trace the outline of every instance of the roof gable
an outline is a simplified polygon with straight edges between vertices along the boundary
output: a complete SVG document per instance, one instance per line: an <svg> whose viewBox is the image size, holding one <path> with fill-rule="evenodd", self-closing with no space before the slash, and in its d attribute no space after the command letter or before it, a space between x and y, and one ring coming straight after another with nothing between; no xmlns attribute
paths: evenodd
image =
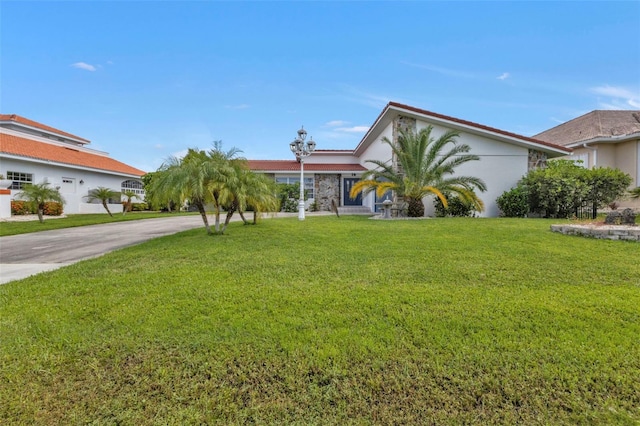
<svg viewBox="0 0 640 426"><path fill-rule="evenodd" d="M379 129L387 126L393 119L396 115L407 115L425 121L434 121L451 128L469 132L477 133L494 139L498 138L506 142L515 143L543 151L563 155L571 152L571 149L552 143L476 123L398 103L394 102L389 102L354 151L357 154L361 153L364 149L374 141L380 131Z"/></svg>

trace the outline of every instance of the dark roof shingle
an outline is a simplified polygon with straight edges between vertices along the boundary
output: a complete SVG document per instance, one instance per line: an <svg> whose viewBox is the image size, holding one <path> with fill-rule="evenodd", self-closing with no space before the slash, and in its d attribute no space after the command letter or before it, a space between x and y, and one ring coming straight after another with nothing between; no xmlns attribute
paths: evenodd
<svg viewBox="0 0 640 426"><path fill-rule="evenodd" d="M567 145L578 142L590 140L598 138L608 138L628 135L640 132L640 110L595 110L540 133L534 136L534 138L562 145Z"/></svg>

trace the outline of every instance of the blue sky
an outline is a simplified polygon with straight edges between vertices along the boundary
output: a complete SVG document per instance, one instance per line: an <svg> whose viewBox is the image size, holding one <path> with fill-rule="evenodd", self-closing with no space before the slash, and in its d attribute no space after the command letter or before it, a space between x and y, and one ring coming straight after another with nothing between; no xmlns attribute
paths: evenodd
<svg viewBox="0 0 640 426"><path fill-rule="evenodd" d="M155 171L164 160L191 147L210 148L213 141L222 140L224 149L239 148L249 159L294 159L287 147L302 124L321 149L353 149L389 100L530 136L595 109L640 109L640 2L483 2L397 2L333 1L329 2L161 1L0 1L0 113L21 115L91 140L91 147L145 171Z"/></svg>

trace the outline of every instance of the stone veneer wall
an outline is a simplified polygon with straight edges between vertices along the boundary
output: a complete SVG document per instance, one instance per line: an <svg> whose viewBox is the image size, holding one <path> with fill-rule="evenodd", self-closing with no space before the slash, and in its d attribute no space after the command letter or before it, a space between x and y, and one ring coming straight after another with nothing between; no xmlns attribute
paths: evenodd
<svg viewBox="0 0 640 426"><path fill-rule="evenodd" d="M401 131L410 131L408 130L416 131L416 119L414 118L402 116L398 116L393 120L392 137L394 146L396 145ZM393 155L392 161L394 169L397 170L399 169L399 165L397 159L395 155Z"/></svg>
<svg viewBox="0 0 640 426"><path fill-rule="evenodd" d="M551 231L561 233L567 235L576 235L600 239L621 240L640 242L640 227L636 226L606 225L604 226L570 225L551 225Z"/></svg>
<svg viewBox="0 0 640 426"><path fill-rule="evenodd" d="M336 201L337 205L340 205L340 182L341 174L324 174L322 175L316 175L314 183L315 201L317 203L319 211L332 211L331 199Z"/></svg>
<svg viewBox="0 0 640 426"><path fill-rule="evenodd" d="M547 163L547 154L543 152L535 150L529 149L528 154L528 171L546 167Z"/></svg>

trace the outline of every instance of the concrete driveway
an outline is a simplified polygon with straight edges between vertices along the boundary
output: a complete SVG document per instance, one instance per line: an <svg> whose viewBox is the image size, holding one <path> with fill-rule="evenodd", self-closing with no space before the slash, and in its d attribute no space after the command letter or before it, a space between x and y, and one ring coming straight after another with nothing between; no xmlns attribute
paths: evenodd
<svg viewBox="0 0 640 426"><path fill-rule="evenodd" d="M200 227L205 232L201 216L179 216L164 218L138 220L123 222L95 225L40 232L4 237L0 237L0 284L27 277L38 273L55 269L86 259L94 257L125 247L137 244L153 238Z"/></svg>

